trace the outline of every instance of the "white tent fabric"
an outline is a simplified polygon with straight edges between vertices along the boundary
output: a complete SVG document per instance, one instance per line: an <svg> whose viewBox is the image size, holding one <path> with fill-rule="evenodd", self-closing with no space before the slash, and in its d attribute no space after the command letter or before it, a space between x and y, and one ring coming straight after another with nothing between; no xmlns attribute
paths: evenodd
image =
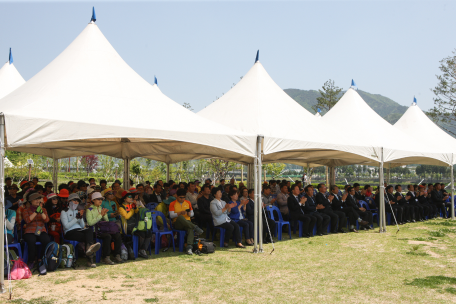
<svg viewBox="0 0 456 304"><path fill-rule="evenodd" d="M422 163L420 164L445 165L451 164L451 154L438 153L438 148L428 145L419 143L415 138L410 138L410 133L404 133L390 124L375 112L361 97L354 89L350 88L332 109L322 117L321 121L325 124L331 126L333 130L337 130L337 135L345 138L345 141L363 142L377 148L383 147L383 151L384 163L396 164L397 165Z"/></svg>
<svg viewBox="0 0 456 304"><path fill-rule="evenodd" d="M427 116L419 107L414 101L402 117L393 125L407 135L419 133L421 138L432 138L435 142L440 144L435 147L438 151L444 155L450 155L456 151L456 139L444 131ZM455 157L452 158L456 161Z"/></svg>
<svg viewBox="0 0 456 304"><path fill-rule="evenodd" d="M16 68L13 63L10 64L8 60L3 66L0 70L0 99L4 97L25 83L25 81Z"/></svg>
<svg viewBox="0 0 456 304"><path fill-rule="evenodd" d="M255 153L256 136L232 129L201 117L184 108L163 94L156 85L151 85L138 75L119 55L100 31L96 24L91 22L81 33L59 56L25 84L1 100L2 108L5 117L7 149L38 154L56 158L92 154L103 154L121 158L146 157L168 163L206 157L219 157L245 163L250 162Z"/></svg>
<svg viewBox="0 0 456 304"><path fill-rule="evenodd" d="M221 123L243 131L264 136L263 149L263 162L284 162L306 166L326 165L331 166L378 161L377 156L374 152L374 147L368 142L360 141L349 143L346 139L332 123L322 124L322 118L311 114L288 95L273 81L260 62L258 61L242 79L239 83L234 86L230 91L198 113L201 116ZM246 115L240 115L240 111Z"/></svg>

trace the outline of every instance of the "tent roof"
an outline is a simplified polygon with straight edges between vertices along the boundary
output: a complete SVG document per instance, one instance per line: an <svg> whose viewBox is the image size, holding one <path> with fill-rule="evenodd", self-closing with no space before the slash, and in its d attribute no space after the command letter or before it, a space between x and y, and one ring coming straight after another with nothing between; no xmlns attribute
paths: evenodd
<svg viewBox="0 0 456 304"><path fill-rule="evenodd" d="M264 136L263 149L263 162L285 162L305 166L332 165L336 166L348 164L370 162L376 159L376 155L372 155L374 147L364 143L350 144L337 132L337 137L330 137L334 131L333 124L325 125L321 123L322 118L310 113L287 94L275 83L259 61L257 61L247 74L230 91L198 113L201 116L244 131ZM246 114L241 116L240 111Z"/></svg>
<svg viewBox="0 0 456 304"><path fill-rule="evenodd" d="M4 105L1 109L5 115L7 149L34 153L56 158L92 154L104 154L121 158L146 157L167 163L204 157L220 157L241 162L251 161L255 151L256 136L232 129L201 117L184 108L163 94L156 85L151 85L138 75L118 54L101 32L96 24L91 22L59 56L25 84L1 100Z"/></svg>
<svg viewBox="0 0 456 304"><path fill-rule="evenodd" d="M7 95L25 83L25 81L15 67L13 62L10 64L8 60L3 66L0 70L0 99Z"/></svg>
<svg viewBox="0 0 456 304"><path fill-rule="evenodd" d="M415 134L418 130L421 138L432 138L437 142L444 143L438 146L438 150L442 152L452 153L456 152L456 139L447 133L443 130L428 117L419 107L414 101L412 104L402 116L394 125L398 129L407 134Z"/></svg>
<svg viewBox="0 0 456 304"><path fill-rule="evenodd" d="M383 147L384 159L384 163L409 164L423 163L437 165L448 165L451 157L447 154L438 153L436 149L428 145L421 144L414 140L409 138L408 134L404 133L393 126L376 113L361 97L353 88L350 88L330 111L323 116L322 122L333 127L333 130L337 130L337 135L344 137L347 142L363 142L368 143L374 147Z"/></svg>

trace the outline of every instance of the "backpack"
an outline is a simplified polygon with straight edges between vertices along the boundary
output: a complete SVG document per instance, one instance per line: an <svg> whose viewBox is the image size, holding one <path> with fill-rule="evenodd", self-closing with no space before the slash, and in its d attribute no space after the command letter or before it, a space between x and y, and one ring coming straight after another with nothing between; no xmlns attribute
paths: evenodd
<svg viewBox="0 0 456 304"><path fill-rule="evenodd" d="M100 221L94 226L95 228L95 232L98 234L96 235L105 233L112 234L120 233L120 231L119 227L115 222L105 221Z"/></svg>
<svg viewBox="0 0 456 304"><path fill-rule="evenodd" d="M137 230L140 231L146 231L151 229L152 227L152 219L151 212L149 209L145 208L140 208L138 214L137 226L134 228L132 233Z"/></svg>
<svg viewBox="0 0 456 304"><path fill-rule="evenodd" d="M132 233L137 225L138 223L137 218L136 216L132 216L131 218L127 220L125 218L126 225L127 226L123 228L125 229L126 227L125 233L128 234ZM122 208L127 212L131 210L130 208L126 208L125 206L121 205L120 204L119 208ZM123 220L122 221L123 223Z"/></svg>
<svg viewBox="0 0 456 304"><path fill-rule="evenodd" d="M205 239L201 238L199 239L195 239L193 246L193 251L198 254L199 253L206 253L204 254L214 253L215 251L215 244L212 242L206 241Z"/></svg>
<svg viewBox="0 0 456 304"><path fill-rule="evenodd" d="M60 246L59 254L60 258L59 268L68 268L72 267L75 263L74 258L75 251L73 245L69 244L64 244Z"/></svg>
<svg viewBox="0 0 456 304"><path fill-rule="evenodd" d="M62 251L59 252L59 246L58 244L54 242L50 242L46 247L44 253L44 255L39 267L40 273L41 275L42 269L41 265L42 266L44 265L45 270L51 272L55 271L59 265L62 258Z"/></svg>

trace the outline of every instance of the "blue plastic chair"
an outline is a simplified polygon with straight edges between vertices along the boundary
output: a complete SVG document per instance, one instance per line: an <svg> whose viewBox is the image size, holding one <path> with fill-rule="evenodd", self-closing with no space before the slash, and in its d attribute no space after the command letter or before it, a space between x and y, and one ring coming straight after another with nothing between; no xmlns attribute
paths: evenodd
<svg viewBox="0 0 456 304"><path fill-rule="evenodd" d="M224 247L225 239L226 229L222 228L218 226L213 227L218 230L220 230L220 247ZM242 227L238 227L240 228L241 242L242 240L242 235L243 229ZM233 234L233 241L235 242L236 240L234 238L234 232ZM214 239L215 238L212 238L212 242ZM229 243L229 240L228 241Z"/></svg>
<svg viewBox="0 0 456 304"><path fill-rule="evenodd" d="M152 229L152 233L156 234L155 241L155 254L159 254L160 247L161 243L161 236L164 235L171 235L171 237L173 245L173 251L175 251L175 245L174 241L173 232L172 230L168 230L168 228L166 224L166 218L162 212L158 211L151 211L151 215L153 220ZM161 217L163 221L164 224L162 228L163 229L159 229L157 225L157 216ZM169 244L168 247L169 249Z"/></svg>
<svg viewBox="0 0 456 304"><path fill-rule="evenodd" d="M145 207L150 211L155 211L155 207L156 208L158 204L154 203L148 203Z"/></svg>
<svg viewBox="0 0 456 304"><path fill-rule="evenodd" d="M367 211L371 211L374 219L374 217L377 217L377 222L378 220L378 213L376 212L372 212L373 211L369 208L369 204L367 202L360 200L359 202L361 206L362 207L366 209Z"/></svg>
<svg viewBox="0 0 456 304"><path fill-rule="evenodd" d="M78 241L66 240L64 237L63 228L62 226L61 232L61 236L62 244L65 243L71 244L73 246L74 250L74 256L77 261L78 255L77 245L80 243Z"/></svg>
<svg viewBox="0 0 456 304"><path fill-rule="evenodd" d="M170 218L170 226L172 231L176 233L178 241L178 248L179 252L183 252L184 248L186 232L185 230L179 230L174 228L172 224L172 220ZM173 243L174 241L174 236L173 238Z"/></svg>
<svg viewBox="0 0 456 304"><path fill-rule="evenodd" d="M8 247L8 249L11 248L15 248L17 250L18 254L18 255L22 260L22 251L20 243L17 240L17 227L15 224L14 228L14 232L13 230L14 236L14 243L8 244L8 246L6 245L4 245L4 248ZM26 263L27 263L27 261L23 261Z"/></svg>
<svg viewBox="0 0 456 304"><path fill-rule="evenodd" d="M269 214L270 218L276 222L276 228L277 236L279 241L282 240L282 230L284 225L288 225L289 235L290 239L292 238L291 233L291 226L289 221L284 221L281 213L278 207L274 206L267 206L267 210ZM276 211L278 215L278 222L274 217L274 211Z"/></svg>

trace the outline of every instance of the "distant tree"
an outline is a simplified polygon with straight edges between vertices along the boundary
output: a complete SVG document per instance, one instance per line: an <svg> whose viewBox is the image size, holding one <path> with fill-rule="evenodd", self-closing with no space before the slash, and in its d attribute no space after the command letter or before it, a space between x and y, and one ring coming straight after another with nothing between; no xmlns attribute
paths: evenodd
<svg viewBox="0 0 456 304"><path fill-rule="evenodd" d="M185 103L184 102L183 107L191 111L193 111L192 107L191 107L190 103Z"/></svg>
<svg viewBox="0 0 456 304"><path fill-rule="evenodd" d="M81 162L84 166L86 168L87 174L91 173L98 165L98 156L96 155L88 155L82 157Z"/></svg>
<svg viewBox="0 0 456 304"><path fill-rule="evenodd" d="M284 171L286 165L282 163L268 163L270 164L263 165L263 169L266 170L266 174L268 175L274 180L280 176L281 176Z"/></svg>
<svg viewBox="0 0 456 304"><path fill-rule="evenodd" d="M440 75L436 75L438 82L437 86L433 89L430 89L435 93L434 102L434 107L427 114L435 121L442 121L456 127L456 49L452 55L441 60L439 69L441 70L442 74Z"/></svg>
<svg viewBox="0 0 456 304"><path fill-rule="evenodd" d="M330 80L326 81L324 85L322 87L323 90L318 89L321 96L317 98L317 104L313 106L312 107L312 108L316 113L319 107L324 113L328 111L339 101L342 88L336 87L334 81L330 79Z"/></svg>

